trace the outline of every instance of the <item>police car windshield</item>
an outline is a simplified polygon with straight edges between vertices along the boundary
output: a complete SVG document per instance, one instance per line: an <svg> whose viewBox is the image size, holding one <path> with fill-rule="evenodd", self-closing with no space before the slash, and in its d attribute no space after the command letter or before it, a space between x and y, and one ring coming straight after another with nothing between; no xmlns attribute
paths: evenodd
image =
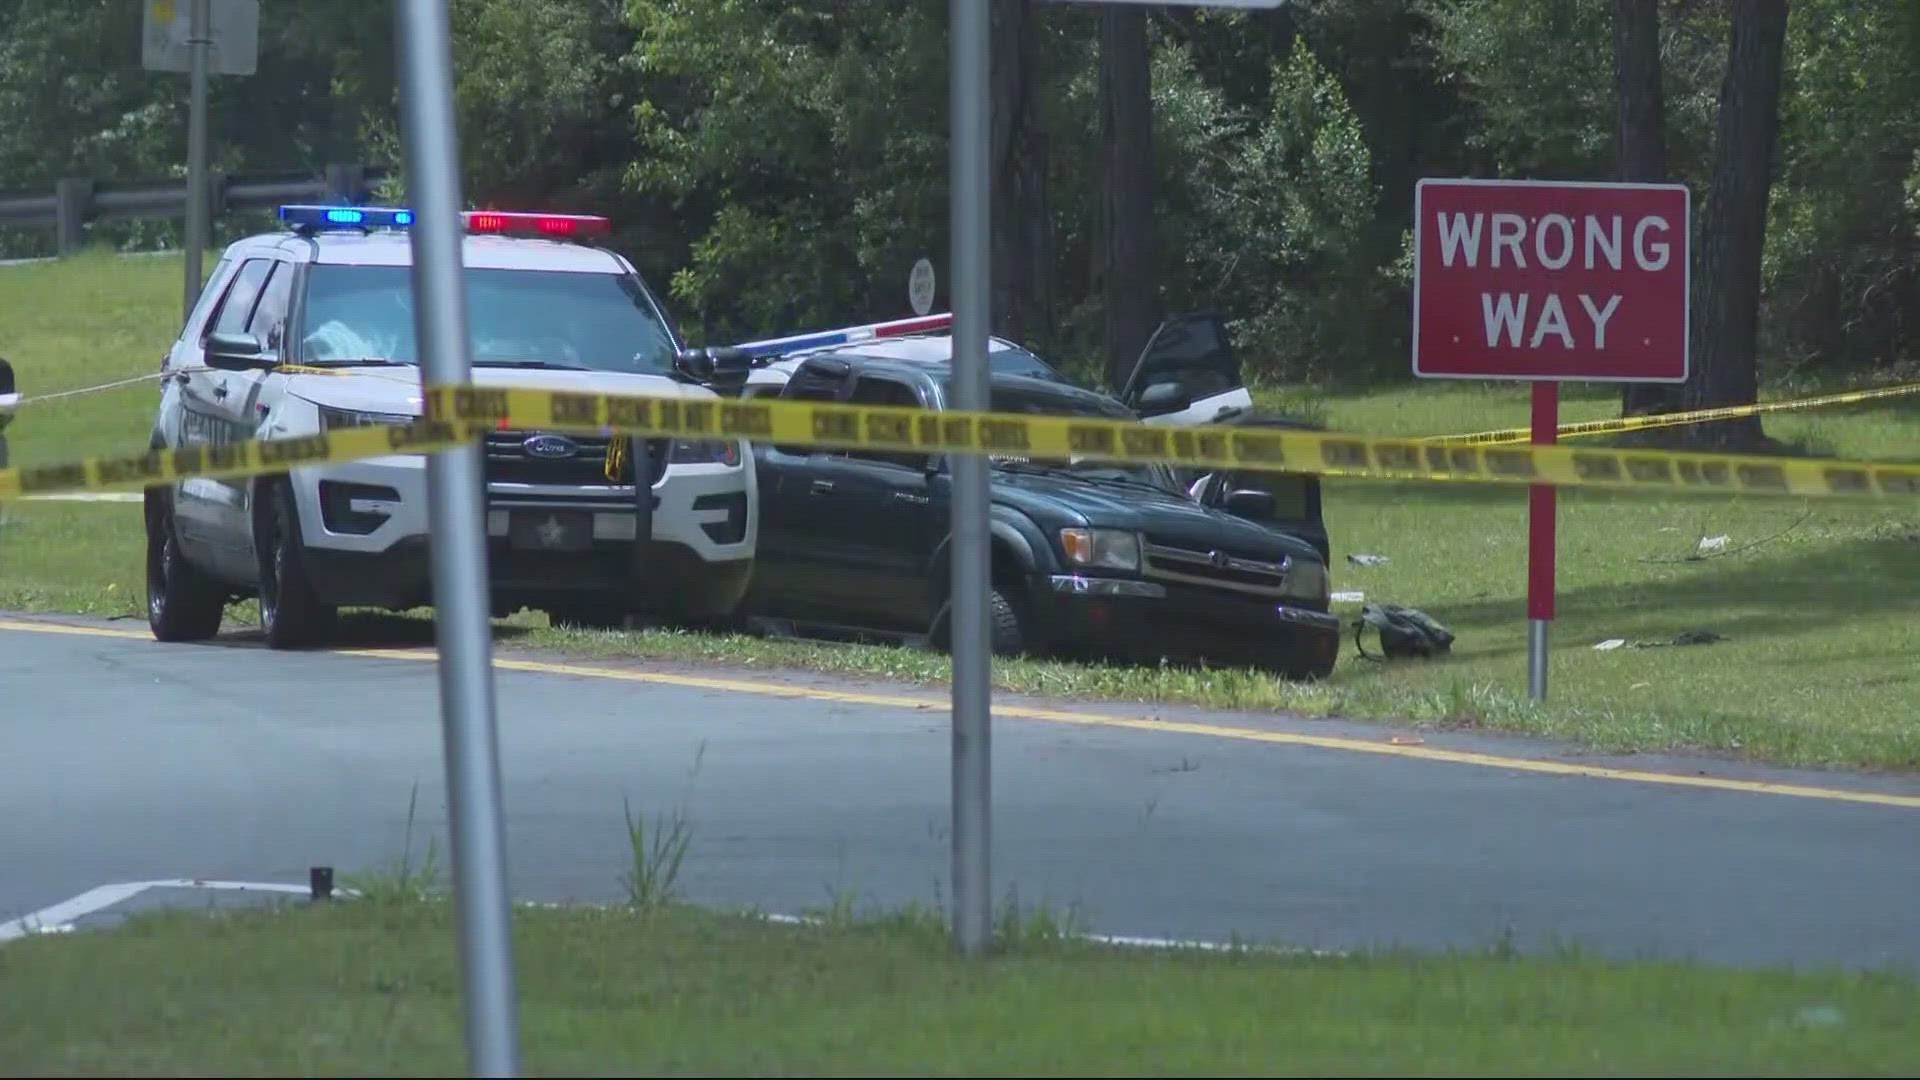
<svg viewBox="0 0 1920 1080"><path fill-rule="evenodd" d="M519 269L467 268L464 274L474 364L487 366L571 369L661 375L671 373L675 349L667 327L630 277L621 274ZM317 264L310 267L303 324L304 361L315 364L361 362L419 363L409 267Z"/></svg>

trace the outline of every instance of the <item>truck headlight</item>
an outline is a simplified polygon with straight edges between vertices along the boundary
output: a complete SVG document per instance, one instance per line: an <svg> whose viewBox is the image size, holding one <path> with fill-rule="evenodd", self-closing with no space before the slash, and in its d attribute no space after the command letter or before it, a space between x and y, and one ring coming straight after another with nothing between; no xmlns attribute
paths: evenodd
<svg viewBox="0 0 1920 1080"><path fill-rule="evenodd" d="M1327 565L1317 560L1296 559L1291 562L1284 587L1286 595L1292 599L1317 601L1321 610L1328 609L1331 601L1331 589L1330 574Z"/></svg>
<svg viewBox="0 0 1920 1080"><path fill-rule="evenodd" d="M720 464L730 467L737 467L741 461L740 444L736 441L716 441L677 439L672 442L669 452L668 461L675 464Z"/></svg>
<svg viewBox="0 0 1920 1080"><path fill-rule="evenodd" d="M1061 546L1069 562L1078 566L1138 571L1141 565L1139 537L1135 533L1122 530L1095 528L1067 528L1060 531Z"/></svg>
<svg viewBox="0 0 1920 1080"><path fill-rule="evenodd" d="M317 406L322 431L368 426L409 425L415 423L419 418L411 415L337 409L325 406Z"/></svg>

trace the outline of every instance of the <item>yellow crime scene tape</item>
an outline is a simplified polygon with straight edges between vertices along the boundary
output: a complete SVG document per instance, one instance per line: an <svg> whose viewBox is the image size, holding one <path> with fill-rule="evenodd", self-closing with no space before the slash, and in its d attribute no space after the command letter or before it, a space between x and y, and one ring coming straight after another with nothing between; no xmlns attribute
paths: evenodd
<svg viewBox="0 0 1920 1080"><path fill-rule="evenodd" d="M1857 403L1920 393L1920 383L1847 392L1813 398L1618 418L1558 425L1556 431L1559 438L1579 437L1681 426L1767 414ZM1458 435L1429 436L1423 442L1474 445L1498 445L1531 442L1531 427L1519 427Z"/></svg>
<svg viewBox="0 0 1920 1080"><path fill-rule="evenodd" d="M290 439L258 440L157 450L134 456L110 458L90 457L48 466L0 469L0 498L85 491L138 490L191 478L238 477L275 474L306 465L353 461L399 453L425 453L457 448L478 435L451 424L423 422L407 425L357 427Z"/></svg>
<svg viewBox="0 0 1920 1080"><path fill-rule="evenodd" d="M304 437L158 450L125 458L87 458L56 465L0 470L0 498L70 492L141 489L193 477L231 477L274 474L305 466L451 449L499 427L633 436L739 439L794 446L1091 459L1377 479L1685 492L1852 498L1909 498L1920 494L1920 465L1717 454L1537 446L1490 447L1289 429L1171 428L1130 421L1047 415L931 411L897 406L861 406L768 399L740 400L592 394L518 388L434 387L424 391L425 417L414 424L349 428Z"/></svg>

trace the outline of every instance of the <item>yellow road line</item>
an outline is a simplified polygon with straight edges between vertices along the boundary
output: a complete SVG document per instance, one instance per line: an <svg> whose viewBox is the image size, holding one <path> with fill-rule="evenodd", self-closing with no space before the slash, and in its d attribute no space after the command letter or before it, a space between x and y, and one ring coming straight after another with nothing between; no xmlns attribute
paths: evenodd
<svg viewBox="0 0 1920 1080"><path fill-rule="evenodd" d="M1198 736L1214 739L1293 746L1543 774L1919 809L1920 796L1608 767L1343 737L1195 722L994 703L994 716L1088 727ZM743 679L627 670L598 666L496 657L493 665L500 670L630 682L761 696L918 711L946 711L951 703L944 697L837 690ZM0 631L8 631L149 640L151 635L138 631L0 619ZM363 658L431 662L437 658L433 649L337 649L330 654Z"/></svg>

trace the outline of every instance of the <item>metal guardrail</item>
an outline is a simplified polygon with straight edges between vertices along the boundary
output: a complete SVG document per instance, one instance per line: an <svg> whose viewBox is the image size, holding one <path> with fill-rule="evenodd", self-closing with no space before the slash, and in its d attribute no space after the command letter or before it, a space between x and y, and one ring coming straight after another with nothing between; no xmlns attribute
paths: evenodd
<svg viewBox="0 0 1920 1080"><path fill-rule="evenodd" d="M85 228L88 221L186 217L187 187L185 182L102 186L87 178L58 180L52 194L24 193L0 197L0 226L54 226L58 251L62 254L78 251L86 245ZM358 164L333 164L318 173L285 173L232 176L212 172L209 178L209 219L225 211L268 208L288 201L360 201L371 195L372 186L394 173L389 167Z"/></svg>

